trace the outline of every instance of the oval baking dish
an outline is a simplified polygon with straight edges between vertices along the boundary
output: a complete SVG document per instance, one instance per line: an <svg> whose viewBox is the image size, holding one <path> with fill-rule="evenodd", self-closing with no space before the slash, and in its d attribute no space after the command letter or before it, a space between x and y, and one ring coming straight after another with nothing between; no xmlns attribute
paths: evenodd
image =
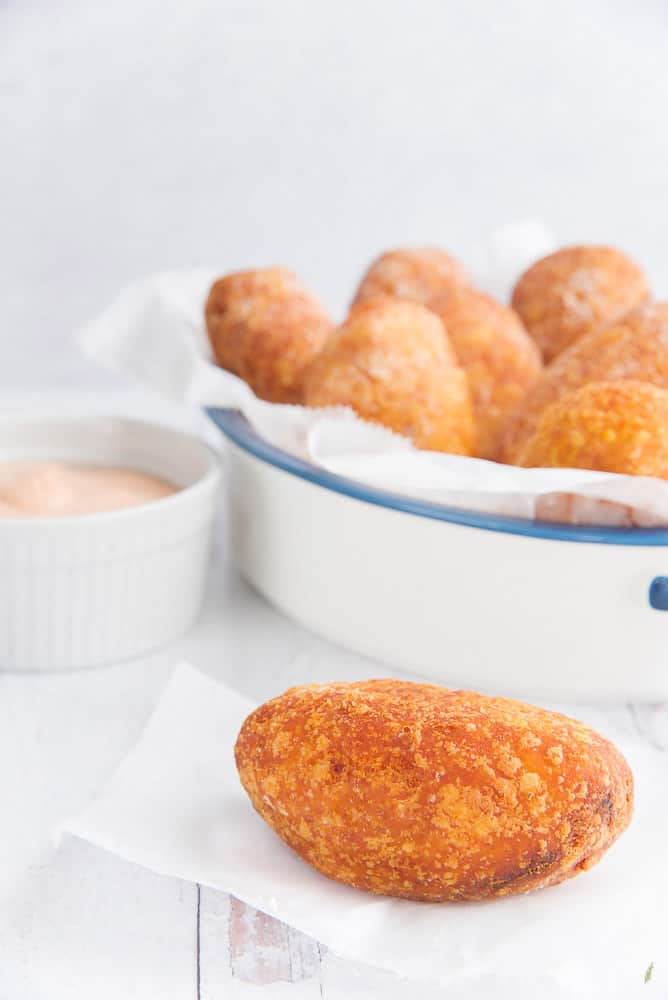
<svg viewBox="0 0 668 1000"><path fill-rule="evenodd" d="M163 645L186 630L199 611L208 561L216 496L220 478L219 461L210 447L192 436L162 425L114 417L40 418L4 416L0 420L0 461L30 461L51 460L135 469L165 479L178 488L172 495L123 509L61 517L0 517L0 670L25 671L76 669L125 660Z"/></svg>
<svg viewBox="0 0 668 1000"><path fill-rule="evenodd" d="M235 556L242 574L260 593L297 622L333 641L399 668L431 677L445 684L558 699L663 699L668 695L668 529L599 528L542 523L439 506L370 487L319 469L264 442L236 411L211 409L207 411L229 442L230 513Z"/></svg>

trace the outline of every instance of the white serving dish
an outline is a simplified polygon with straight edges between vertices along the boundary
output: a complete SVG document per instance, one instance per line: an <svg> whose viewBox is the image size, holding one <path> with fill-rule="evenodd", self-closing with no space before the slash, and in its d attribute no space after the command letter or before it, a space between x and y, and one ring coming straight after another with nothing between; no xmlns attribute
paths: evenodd
<svg viewBox="0 0 668 1000"><path fill-rule="evenodd" d="M216 496L220 477L218 460L213 451L196 438L164 426L136 420L100 416L68 418L42 416L30 418L7 416L0 417L0 461L53 459L132 468L163 477L181 488L173 495L128 509L68 517L0 518L0 670L25 671L76 669L125 660L163 645L185 631L194 620L200 606L209 555Z"/></svg>
<svg viewBox="0 0 668 1000"><path fill-rule="evenodd" d="M326 472L269 445L233 410L210 410L209 414L228 439L231 536L240 571L259 592L293 619L325 637L398 668L430 677L444 684L559 700L658 700L668 697L668 588L668 530L591 528L539 523L443 507L384 492Z"/></svg>

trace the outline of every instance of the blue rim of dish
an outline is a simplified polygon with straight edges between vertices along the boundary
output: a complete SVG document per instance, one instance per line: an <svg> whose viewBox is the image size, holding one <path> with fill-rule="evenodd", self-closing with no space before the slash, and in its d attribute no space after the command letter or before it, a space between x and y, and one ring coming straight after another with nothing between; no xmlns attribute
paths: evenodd
<svg viewBox="0 0 668 1000"><path fill-rule="evenodd" d="M544 539L588 543L642 546L668 546L668 529L634 528L610 528L562 524L554 522L534 521L500 515L494 515L422 501L376 488L329 472L295 457L265 441L251 427L240 412L230 409L206 408L206 413L227 438L240 448L271 465L321 487L370 504L418 516L484 530Z"/></svg>

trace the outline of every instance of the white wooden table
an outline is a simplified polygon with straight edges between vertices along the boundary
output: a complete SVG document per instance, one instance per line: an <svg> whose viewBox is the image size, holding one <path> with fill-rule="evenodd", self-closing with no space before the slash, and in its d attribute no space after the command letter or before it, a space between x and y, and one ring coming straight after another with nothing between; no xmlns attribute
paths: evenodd
<svg viewBox="0 0 668 1000"><path fill-rule="evenodd" d="M140 732L176 661L183 657L259 700L298 682L383 675L384 668L325 643L294 626L252 593L227 567L223 553L216 552L205 609L198 627L173 647L147 659L107 669L59 676L0 676L0 794L2 825L0 840L0 999L5 1000L75 1000L203 998L210 1000L249 996L302 998L368 996L409 997L416 988L385 973L344 962L299 933L219 892L156 875L70 837L55 845L52 834L59 822L80 809L102 784ZM626 728L640 732L658 754L668 749L668 706L630 706L588 710L588 719L612 735ZM443 996L441 991L420 987L420 997Z"/></svg>

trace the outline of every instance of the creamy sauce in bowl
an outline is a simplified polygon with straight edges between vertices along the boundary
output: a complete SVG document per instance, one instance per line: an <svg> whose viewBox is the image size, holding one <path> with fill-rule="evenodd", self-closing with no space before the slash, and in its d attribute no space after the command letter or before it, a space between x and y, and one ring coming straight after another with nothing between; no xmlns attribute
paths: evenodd
<svg viewBox="0 0 668 1000"><path fill-rule="evenodd" d="M54 461L39 461L35 462L11 461L0 464L0 517L68 517L117 510L139 506L177 493L180 487L158 477L132 469L100 466Z"/></svg>

